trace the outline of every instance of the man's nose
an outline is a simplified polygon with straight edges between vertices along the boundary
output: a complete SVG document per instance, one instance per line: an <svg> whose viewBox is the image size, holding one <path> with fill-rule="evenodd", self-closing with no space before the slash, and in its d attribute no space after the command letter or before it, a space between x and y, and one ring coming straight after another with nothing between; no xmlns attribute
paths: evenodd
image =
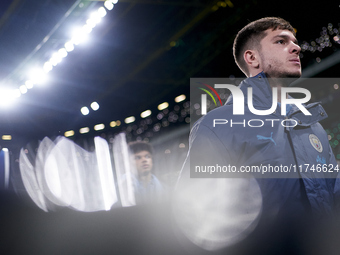
<svg viewBox="0 0 340 255"><path fill-rule="evenodd" d="M301 51L301 47L296 43L292 42L292 53L297 53L298 55Z"/></svg>

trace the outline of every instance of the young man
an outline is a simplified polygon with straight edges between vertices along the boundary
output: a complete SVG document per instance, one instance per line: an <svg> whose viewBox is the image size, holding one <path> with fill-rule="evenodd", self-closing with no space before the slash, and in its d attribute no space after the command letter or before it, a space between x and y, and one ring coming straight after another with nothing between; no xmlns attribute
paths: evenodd
<svg viewBox="0 0 340 255"><path fill-rule="evenodd" d="M237 172L250 166L255 166L263 170L263 165L269 169L279 169L280 173L275 172L265 175L249 173L254 176L261 191L262 199L262 215L278 217L284 216L298 216L311 213L317 217L326 217L333 214L338 199L336 198L339 188L335 178L337 174L336 168L337 164L329 144L326 133L318 122L328 116L322 106L316 103L305 106L312 116L307 116L294 105L287 106L286 115L281 115L280 107L281 89L301 76L301 66L299 57L300 49L296 39L293 27L286 21L280 18L269 17L252 22L239 31L235 39L233 48L235 60L240 69L246 74L247 78L239 86L244 95L244 115L233 115L233 104L237 97L230 96L226 104L210 112L199 120L191 131L188 157L183 168L179 182L179 187L184 187L189 177L188 170L191 164L191 172L198 168L217 166L232 166ZM263 116L253 114L249 109L248 102L248 87L252 87L252 103L254 108L260 110L270 109L273 101L272 88L277 88L278 96L278 106L276 112ZM235 125L214 125L215 119L224 119L231 120ZM315 169L320 166L327 170L321 171ZM265 123L258 127L258 123ZM199 182L204 185L204 180Z"/></svg>
<svg viewBox="0 0 340 255"><path fill-rule="evenodd" d="M162 185L155 175L152 174L153 162L152 157L153 151L151 145L147 143L137 141L129 143L129 148L132 153L132 162L135 167L137 171L137 175L133 177L134 186L136 199L137 203L142 201L150 201L158 196L162 193L163 189Z"/></svg>

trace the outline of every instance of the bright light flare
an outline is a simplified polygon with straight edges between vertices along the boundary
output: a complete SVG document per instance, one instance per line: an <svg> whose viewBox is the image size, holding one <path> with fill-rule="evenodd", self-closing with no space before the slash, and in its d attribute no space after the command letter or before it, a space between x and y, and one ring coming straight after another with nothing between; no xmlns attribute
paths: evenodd
<svg viewBox="0 0 340 255"><path fill-rule="evenodd" d="M186 98L187 97L183 94L181 95L180 95L175 98L175 102L178 103L185 100Z"/></svg>
<svg viewBox="0 0 340 255"><path fill-rule="evenodd" d="M44 195L42 192L38 183L36 175L35 170L32 164L25 153L24 149L21 149L20 154L19 162L21 178L23 182L23 184L28 194L34 202L38 207L45 211L48 211Z"/></svg>
<svg viewBox="0 0 340 255"><path fill-rule="evenodd" d="M120 197L121 203L123 207L132 206L136 204L134 188L133 176L136 171L132 164L128 147L125 134L120 132L114 139L112 146L112 150L114 161L117 177L117 181Z"/></svg>
<svg viewBox="0 0 340 255"><path fill-rule="evenodd" d="M84 127L80 129L79 132L81 134L85 134L89 132L90 131L89 127Z"/></svg>
<svg viewBox="0 0 340 255"><path fill-rule="evenodd" d="M0 106L3 107L7 107L13 104L16 98L17 99L18 97L18 91L20 95L20 91L19 90L1 89L0 90Z"/></svg>
<svg viewBox="0 0 340 255"><path fill-rule="evenodd" d="M83 115L88 115L89 113L89 109L85 106L80 109L82 110L80 110Z"/></svg>
<svg viewBox="0 0 340 255"><path fill-rule="evenodd" d="M47 76L43 69L35 68L37 69L34 69L30 70L29 75L29 81L30 79L33 83L34 84L44 84L46 82L47 78Z"/></svg>
<svg viewBox="0 0 340 255"><path fill-rule="evenodd" d="M111 121L110 123L110 127L117 127L121 125L121 121L119 120L115 121Z"/></svg>
<svg viewBox="0 0 340 255"><path fill-rule="evenodd" d="M133 123L135 121L135 117L133 116L129 116L131 117L128 117L124 120L126 124Z"/></svg>
<svg viewBox="0 0 340 255"><path fill-rule="evenodd" d="M158 110L163 110L167 108L168 108L169 104L166 102L163 103L158 105Z"/></svg>
<svg viewBox="0 0 340 255"><path fill-rule="evenodd" d="M88 34L92 32L93 27L91 27L91 26L87 24L82 27L82 28L85 34L86 33Z"/></svg>
<svg viewBox="0 0 340 255"><path fill-rule="evenodd" d="M98 170L98 174L100 179L102 198L102 205L104 210L108 211L111 207L118 199L116 192L111 160L110 159L110 153L108 143L104 139L99 137L94 138L95 147L95 151L97 160Z"/></svg>
<svg viewBox="0 0 340 255"><path fill-rule="evenodd" d="M98 124L94 126L94 130L97 131L103 130L105 127L105 125L103 124Z"/></svg>
<svg viewBox="0 0 340 255"><path fill-rule="evenodd" d="M12 136L10 135L3 135L2 138L2 140L8 140L6 141L11 140L12 140Z"/></svg>
<svg viewBox="0 0 340 255"><path fill-rule="evenodd" d="M90 28L83 26L85 27L75 29L75 30L72 37L71 42L72 43L75 45L79 45L79 44L84 42L88 40L88 29Z"/></svg>
<svg viewBox="0 0 340 255"><path fill-rule="evenodd" d="M257 225L262 208L262 198L261 191L257 182L254 178L219 178L203 179L189 178L181 181L180 185L175 194L174 201L174 209L173 211L175 219L180 228L191 241L205 250L216 250L231 246L239 242L248 236L254 229ZM223 193L224 199L215 200L219 195Z"/></svg>
<svg viewBox="0 0 340 255"><path fill-rule="evenodd" d="M27 85L21 85L19 88L21 94L26 94L28 90L26 86Z"/></svg>
<svg viewBox="0 0 340 255"><path fill-rule="evenodd" d="M74 136L75 132L72 130L68 130L70 131L66 131L64 134L65 137L69 137Z"/></svg>
<svg viewBox="0 0 340 255"><path fill-rule="evenodd" d="M86 22L87 25L93 29L96 25L96 24L95 20L94 20L90 18L90 20L89 18Z"/></svg>
<svg viewBox="0 0 340 255"><path fill-rule="evenodd" d="M100 108L99 104L96 102L92 102L91 105L90 105L93 110L96 111Z"/></svg>
<svg viewBox="0 0 340 255"><path fill-rule="evenodd" d="M151 110L147 110L143 112L142 112L140 116L143 118L145 118L151 115L152 111L151 113Z"/></svg>
<svg viewBox="0 0 340 255"><path fill-rule="evenodd" d="M98 12L98 13L101 18L105 17L107 13L104 7L100 7L97 12Z"/></svg>
<svg viewBox="0 0 340 255"><path fill-rule="evenodd" d="M104 5L106 9L111 10L114 8L114 3L113 5L112 1L108 1L108 0L104 2Z"/></svg>
<svg viewBox="0 0 340 255"><path fill-rule="evenodd" d="M65 45L64 45L67 52L70 52L74 50L74 46L72 42L70 41L68 42L66 42Z"/></svg>
<svg viewBox="0 0 340 255"><path fill-rule="evenodd" d="M44 72L46 73L50 72L53 68L53 64L49 61L47 62L45 62L43 68Z"/></svg>
<svg viewBox="0 0 340 255"><path fill-rule="evenodd" d="M60 55L58 53L54 53L50 59L49 62L54 66L58 65L62 60L62 56L61 58Z"/></svg>
<svg viewBox="0 0 340 255"><path fill-rule="evenodd" d="M13 91L13 95L15 98L19 98L21 95L21 93L20 89L16 89Z"/></svg>
<svg viewBox="0 0 340 255"><path fill-rule="evenodd" d="M94 12L90 15L90 19L96 24L100 23L101 19L101 17L99 13L98 12Z"/></svg>
<svg viewBox="0 0 340 255"><path fill-rule="evenodd" d="M95 152L89 152L80 147L70 140L64 137L59 137L53 142L46 138L40 144L37 152L35 166L29 165L31 169L24 169L23 159L29 162L22 151L20 158L20 168L24 184L27 190L38 206L46 211L57 206L67 206L79 211L91 212L102 210L109 210L113 204L117 201L117 195L116 193L108 145L106 141L99 137L95 137ZM26 184L33 181L33 185ZM32 175L27 175L28 170Z"/></svg>
<svg viewBox="0 0 340 255"><path fill-rule="evenodd" d="M25 85L27 88L28 89L32 89L34 85L34 84L31 80L27 80L25 83Z"/></svg>
<svg viewBox="0 0 340 255"><path fill-rule="evenodd" d="M65 58L68 54L67 50L64 48L62 48L58 50L58 54L61 58Z"/></svg>

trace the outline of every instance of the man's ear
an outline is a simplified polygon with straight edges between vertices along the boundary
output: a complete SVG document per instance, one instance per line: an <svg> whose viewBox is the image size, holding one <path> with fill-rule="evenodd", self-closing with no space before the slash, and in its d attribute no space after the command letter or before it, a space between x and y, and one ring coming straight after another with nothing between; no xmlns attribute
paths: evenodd
<svg viewBox="0 0 340 255"><path fill-rule="evenodd" d="M244 54L244 59L248 67L248 69L258 69L260 66L260 61L258 52L253 50L246 50Z"/></svg>

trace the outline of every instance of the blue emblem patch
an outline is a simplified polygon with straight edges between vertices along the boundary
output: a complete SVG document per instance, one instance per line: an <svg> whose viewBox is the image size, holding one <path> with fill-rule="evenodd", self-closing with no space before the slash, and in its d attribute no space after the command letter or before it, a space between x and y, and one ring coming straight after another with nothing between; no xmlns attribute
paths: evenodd
<svg viewBox="0 0 340 255"><path fill-rule="evenodd" d="M311 144L314 148L315 149L320 153L323 151L323 147L320 140L319 139L316 135L312 134L311 135L310 133L309 138Z"/></svg>

